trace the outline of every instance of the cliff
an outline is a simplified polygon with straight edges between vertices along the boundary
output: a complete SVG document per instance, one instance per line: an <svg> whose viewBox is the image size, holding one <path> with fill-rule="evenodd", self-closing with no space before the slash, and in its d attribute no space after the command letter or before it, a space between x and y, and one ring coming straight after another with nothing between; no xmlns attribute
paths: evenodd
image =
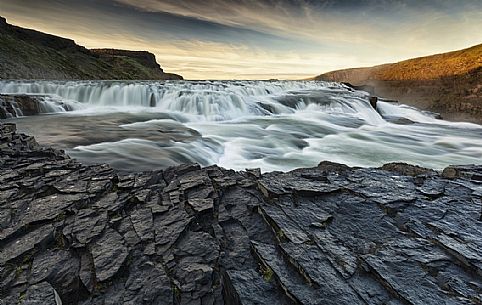
<svg viewBox="0 0 482 305"><path fill-rule="evenodd" d="M481 196L482 167L478 166L456 166L447 168L442 173L406 164L388 164L381 168L365 169L325 162L314 168L299 169L288 173L277 172L262 174L257 170L237 172L215 166L204 168L194 165L184 165L160 171L127 174L113 170L107 165L84 166L60 151L40 146L33 138L15 131L15 124L0 124L0 304L146 304L288 304L365 305L400 304L423 305L456 304L481 304L482 283Z"/></svg>
<svg viewBox="0 0 482 305"><path fill-rule="evenodd" d="M441 113L443 117L447 119L465 120L482 123L482 44L467 49L436 55L412 59L392 64L388 64L366 68L347 69L330 72L318 76L314 79L331 81L346 82L358 86L362 85L374 87L372 94L392 99L427 110Z"/></svg>
<svg viewBox="0 0 482 305"><path fill-rule="evenodd" d="M4 18L0 18L0 79L55 79L59 80L70 79L118 79L133 80L137 79L148 80L180 80L181 76L174 74L164 73L153 54L144 51L104 50L90 50L78 45L72 40L32 30L9 25Z"/></svg>

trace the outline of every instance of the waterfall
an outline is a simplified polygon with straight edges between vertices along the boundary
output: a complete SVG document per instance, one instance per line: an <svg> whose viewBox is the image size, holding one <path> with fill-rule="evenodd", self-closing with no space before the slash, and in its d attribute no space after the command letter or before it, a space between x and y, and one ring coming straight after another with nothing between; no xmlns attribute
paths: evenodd
<svg viewBox="0 0 482 305"><path fill-rule="evenodd" d="M376 111L370 104L368 93L354 90L338 83L307 81L172 81L160 82L140 81L136 82L116 81L0 81L0 94L25 94L35 96L41 112L59 114L38 116L15 120L19 130L35 135L40 142L63 148L73 157L87 163L105 162L123 170L150 170L185 163L195 162L205 166L215 164L234 169L260 168L264 171L279 170L285 171L300 167L315 166L323 159L355 166L378 166L390 162L409 162L432 168L442 168L450 164L467 164L480 162L482 155L482 127L474 124L449 122L438 119L431 114L408 106L379 101ZM21 115L21 109L10 104L10 115Z"/></svg>
<svg viewBox="0 0 482 305"><path fill-rule="evenodd" d="M144 107L159 111L178 112L190 115L200 116L207 120L219 120L232 119L247 115L266 115L273 111L278 114L292 112L295 107L303 107L311 103L316 103L315 98L311 97L301 98L292 95L296 100L291 106L276 99L290 92L298 93L313 90L323 90L329 94L349 93L348 88L336 83L281 81L274 82L252 81L239 81L225 82L215 81L193 82L128 82L106 81L7 81L0 83L0 93L9 94L26 94L45 95L61 99L66 103L70 103L74 109L81 109L107 107L127 108ZM268 110L266 105L270 105Z"/></svg>

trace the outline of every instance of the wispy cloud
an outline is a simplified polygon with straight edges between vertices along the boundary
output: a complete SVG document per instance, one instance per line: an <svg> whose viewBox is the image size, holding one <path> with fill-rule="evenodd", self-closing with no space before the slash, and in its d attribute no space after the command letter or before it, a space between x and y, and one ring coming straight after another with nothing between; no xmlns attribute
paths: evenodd
<svg viewBox="0 0 482 305"><path fill-rule="evenodd" d="M133 7L139 10L153 12L164 12L176 15L189 17L229 26L276 34L282 36L290 36L305 37L317 42L358 42L362 43L382 37L387 38L387 30L393 31L398 35L406 27L410 25L423 26L427 22L437 17L439 23L446 22L451 25L462 18L471 20L478 25L482 24L479 18L482 11L482 2L478 0L466 0L462 1L452 0L320 0L205 0L114 0L120 3Z"/></svg>
<svg viewBox="0 0 482 305"><path fill-rule="evenodd" d="M180 73L189 78L266 78L270 77L301 78L333 69L354 66L365 66L466 47L482 42L482 2L477 0L290 0L90 0L0 0L1 11L11 22L49 32L74 38L77 42L90 47L112 47L132 49L145 49L155 53L159 61L167 70Z"/></svg>

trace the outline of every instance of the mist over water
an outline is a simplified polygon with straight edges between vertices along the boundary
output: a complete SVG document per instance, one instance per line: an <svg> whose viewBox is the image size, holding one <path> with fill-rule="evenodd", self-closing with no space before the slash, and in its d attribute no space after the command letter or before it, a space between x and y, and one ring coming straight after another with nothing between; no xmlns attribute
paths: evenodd
<svg viewBox="0 0 482 305"><path fill-rule="evenodd" d="M64 149L73 157L87 163L108 163L121 170L146 170L159 169L183 163L197 162L204 166L215 164L231 169L260 168L264 171L278 170L285 171L301 167L316 166L320 161L327 160L357 166L379 166L388 162L406 162L439 169L451 164L479 163L482 158L482 126L468 123L456 123L435 119L431 114L403 105L379 102L377 112L369 105L367 93L350 89L341 84L320 82L259 81L144 82L73 81L69 82L51 81L0 81L0 93L16 94L21 93L47 95L45 108L50 114L14 119L20 130L36 136L39 142ZM54 105L58 100L75 110L69 113Z"/></svg>

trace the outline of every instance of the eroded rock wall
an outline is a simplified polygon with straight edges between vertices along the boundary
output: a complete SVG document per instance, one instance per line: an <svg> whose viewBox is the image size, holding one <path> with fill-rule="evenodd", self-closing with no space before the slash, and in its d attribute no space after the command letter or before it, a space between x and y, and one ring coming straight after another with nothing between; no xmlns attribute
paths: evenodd
<svg viewBox="0 0 482 305"><path fill-rule="evenodd" d="M32 137L15 133L15 125L0 125L0 304L232 304L480 304L482 300L482 238L481 199L482 166L450 167L442 173L403 164L390 164L380 169L358 169L323 161L318 167L290 172L261 174L258 170L235 172L216 167L201 168L196 165L186 165L155 172L128 174L115 171L106 165L86 166L68 158L64 153L38 145Z"/></svg>

